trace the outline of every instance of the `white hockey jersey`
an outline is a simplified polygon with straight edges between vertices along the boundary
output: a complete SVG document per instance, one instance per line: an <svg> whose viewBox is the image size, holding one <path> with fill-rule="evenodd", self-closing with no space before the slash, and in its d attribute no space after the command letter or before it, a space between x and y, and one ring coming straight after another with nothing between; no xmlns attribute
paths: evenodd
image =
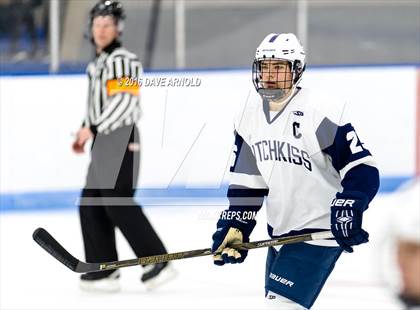
<svg viewBox="0 0 420 310"><path fill-rule="evenodd" d="M330 229L330 204L336 193L342 191L341 181L351 169L360 164L375 166L372 156L360 141L353 127L346 116L344 103L321 95L310 90L298 88L292 99L282 111L275 114L268 109L268 102L264 102L256 92L249 100L235 123L236 137L235 135L236 155L235 162L231 169L230 189L237 188L247 189L256 193L260 190L265 190L268 230L271 236L279 236L292 231L300 231L304 229Z"/></svg>

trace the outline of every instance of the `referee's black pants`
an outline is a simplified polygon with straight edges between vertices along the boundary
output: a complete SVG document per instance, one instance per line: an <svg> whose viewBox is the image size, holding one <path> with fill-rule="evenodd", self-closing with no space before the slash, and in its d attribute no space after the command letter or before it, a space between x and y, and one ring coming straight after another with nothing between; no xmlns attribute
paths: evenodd
<svg viewBox="0 0 420 310"><path fill-rule="evenodd" d="M136 204L133 198L138 177L140 155L139 150L139 138L137 126L125 126L107 134L97 134L92 145L91 158L87 176L86 185L82 192L79 208L80 218L85 251L86 261L92 263L112 261L118 260L115 238L115 227L118 227L130 245L137 257L147 256L167 253L163 244L143 212L140 206ZM110 272L102 272L103 277Z"/></svg>

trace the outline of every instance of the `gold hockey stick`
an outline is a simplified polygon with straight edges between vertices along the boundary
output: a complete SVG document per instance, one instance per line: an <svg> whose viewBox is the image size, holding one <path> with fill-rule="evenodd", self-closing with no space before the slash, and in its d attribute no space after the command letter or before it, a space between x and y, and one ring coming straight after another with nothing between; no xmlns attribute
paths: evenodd
<svg viewBox="0 0 420 310"><path fill-rule="evenodd" d="M85 273L96 272L106 270L112 270L132 266L154 264L176 260L212 255L210 248L171 253L151 256L119 261L98 263L89 263L83 262L77 259L72 255L62 246L43 228L37 228L33 234L33 239L46 251L71 270L78 273ZM248 250L266 247L316 240L321 240L333 238L331 231L318 232L298 235L245 243L234 245L230 245L231 248L242 250Z"/></svg>

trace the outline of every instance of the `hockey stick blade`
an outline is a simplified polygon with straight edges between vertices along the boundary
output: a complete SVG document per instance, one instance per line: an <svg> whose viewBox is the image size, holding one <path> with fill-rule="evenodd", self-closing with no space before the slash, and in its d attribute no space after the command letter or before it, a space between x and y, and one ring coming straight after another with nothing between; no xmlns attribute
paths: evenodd
<svg viewBox="0 0 420 310"><path fill-rule="evenodd" d="M43 228L37 228L33 234L33 238L41 247L74 272L81 273L97 272L105 270L112 270L132 266L154 264L176 260L211 255L213 254L210 248L157 255L126 260L110 262L96 263L87 263L79 261L66 250ZM245 243L234 245L229 246L236 249L248 250L260 248L287 244L315 240L331 239L333 236L329 230L320 232L298 235Z"/></svg>
<svg viewBox="0 0 420 310"><path fill-rule="evenodd" d="M33 240L37 243L45 250L55 258L63 264L73 271L78 272L89 272L87 271L78 271L81 270L89 268L84 268L86 264L80 261L73 256L52 237L45 229L41 228L37 228L33 233Z"/></svg>

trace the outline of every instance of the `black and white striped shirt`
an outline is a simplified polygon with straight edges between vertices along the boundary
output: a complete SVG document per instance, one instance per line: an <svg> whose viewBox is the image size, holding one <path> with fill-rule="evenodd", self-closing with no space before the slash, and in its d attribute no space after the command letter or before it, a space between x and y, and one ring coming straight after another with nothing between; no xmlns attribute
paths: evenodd
<svg viewBox="0 0 420 310"><path fill-rule="evenodd" d="M86 70L89 81L87 108L86 114L83 126L90 127L93 132L108 134L119 127L136 123L140 117L140 105L139 86L132 83L140 78L143 71L142 66L136 55L130 52L121 46L119 42L114 42L98 55L95 60L89 63ZM129 86L127 81L131 81Z"/></svg>

